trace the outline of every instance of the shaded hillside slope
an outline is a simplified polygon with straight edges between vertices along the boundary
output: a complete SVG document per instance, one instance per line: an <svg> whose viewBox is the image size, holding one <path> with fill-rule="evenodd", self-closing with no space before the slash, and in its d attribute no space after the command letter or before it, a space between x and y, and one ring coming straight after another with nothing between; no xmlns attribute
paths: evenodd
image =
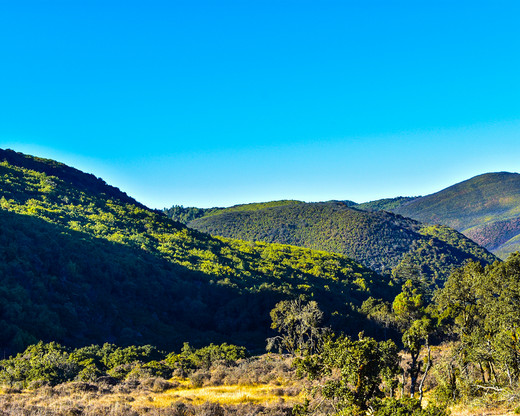
<svg viewBox="0 0 520 416"><path fill-rule="evenodd" d="M334 320L329 322L337 330L360 331L366 322L356 311L368 297L391 299L396 293L387 280L344 256L284 245L247 242L218 238L190 229L158 212L146 208L116 189L105 185L99 179L57 163L0 150L0 305L1 347L10 351L18 350L37 339L80 345L109 341L121 344L153 344L170 349L178 347L183 340L197 345L225 341L243 344L254 349L262 349L269 332L269 312L279 300L303 295L318 302L329 315L336 311Z"/></svg>
<svg viewBox="0 0 520 416"><path fill-rule="evenodd" d="M389 271L411 263L420 268L424 274L433 279L444 279L452 269L468 260L477 260L486 264L494 261L495 257L484 249L457 232L447 227L435 226L425 226L411 219L383 211L369 212L349 207L339 202L307 203L260 209L252 211L226 213L200 218L191 222L189 226L211 234L254 241L278 242L340 253L356 259L368 267L378 271Z"/></svg>
<svg viewBox="0 0 520 416"><path fill-rule="evenodd" d="M520 245L517 237L520 233L520 174L503 172L480 175L449 187L436 193L412 200L396 208L394 212L425 222L433 224L443 224L456 229L486 248L504 258L510 253L520 249Z"/></svg>

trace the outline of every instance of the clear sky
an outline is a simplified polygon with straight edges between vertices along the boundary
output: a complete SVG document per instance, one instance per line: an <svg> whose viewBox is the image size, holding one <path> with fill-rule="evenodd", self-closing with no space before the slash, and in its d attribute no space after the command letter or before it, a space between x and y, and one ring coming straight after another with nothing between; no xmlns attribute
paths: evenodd
<svg viewBox="0 0 520 416"><path fill-rule="evenodd" d="M160 1L0 0L0 147L55 159L99 176L150 207L161 208L177 204L205 207L289 198L311 201L347 198L359 202L386 197L427 194L489 170L520 172L520 1L420 1L320 0Z"/></svg>

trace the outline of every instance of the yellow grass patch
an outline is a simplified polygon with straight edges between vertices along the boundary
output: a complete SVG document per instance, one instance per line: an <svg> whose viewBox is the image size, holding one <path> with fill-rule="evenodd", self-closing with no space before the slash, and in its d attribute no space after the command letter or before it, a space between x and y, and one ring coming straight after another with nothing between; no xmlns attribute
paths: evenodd
<svg viewBox="0 0 520 416"><path fill-rule="evenodd" d="M159 407L163 407L168 406L175 402L180 401L197 405L207 402L214 402L225 405L232 405L248 403L262 404L266 405L275 402L284 401L290 403L296 403L302 400L300 396L287 396L282 390L270 385L254 385L250 386L238 385L231 385L227 386L216 386L196 388L187 388L182 386L175 389L168 390L162 393L150 394L146 397L136 397L135 402L131 404L137 407L153 405Z"/></svg>

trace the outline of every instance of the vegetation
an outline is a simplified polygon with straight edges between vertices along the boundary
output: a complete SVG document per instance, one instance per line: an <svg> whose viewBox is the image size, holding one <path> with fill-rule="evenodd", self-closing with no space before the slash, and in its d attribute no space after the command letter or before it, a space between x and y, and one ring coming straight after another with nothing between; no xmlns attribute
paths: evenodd
<svg viewBox="0 0 520 416"><path fill-rule="evenodd" d="M493 392L505 392L517 389L520 378L520 337L520 253L513 253L505 263L498 262L485 268L473 263L458 270L450 276L444 288L436 294L435 301L443 319L456 336L456 342L452 345L450 366L444 374L445 378L438 395L447 400L460 398L467 399Z"/></svg>
<svg viewBox="0 0 520 416"><path fill-rule="evenodd" d="M267 350L269 351L275 347L277 347L280 353L286 351L292 354L311 354L318 351L322 339L327 330L320 326L323 319L323 313L319 308L316 302L312 301L304 303L301 298L296 300L286 301L279 302L270 313L272 321L271 328L278 331L280 335L268 339Z"/></svg>
<svg viewBox="0 0 520 416"><path fill-rule="evenodd" d="M358 332L366 322L358 310L368 297L386 299L394 293L389 277L382 277L344 256L279 244L254 243L213 237L188 228L138 204L116 189L107 186L99 179L51 161L36 159L9 151L0 151L0 174L2 178L0 199L2 226L0 232L0 297L2 308L0 316L0 342L6 353L18 352L38 340L55 341L73 346L109 341L124 345L150 343L166 349L179 348L185 340L199 347L208 341L239 343L253 350L263 349L265 339L272 335L269 325L269 312L278 301L304 296L325 306L333 328L349 327Z"/></svg>
<svg viewBox="0 0 520 416"><path fill-rule="evenodd" d="M282 206L300 203L300 201L292 200L283 200L279 201L274 201L262 203L241 204L226 208L220 208L216 207L212 208L182 207L184 206L175 205L170 208L166 208L163 210L168 217L183 224L187 224L192 221L198 218L232 212L250 211L270 207Z"/></svg>
<svg viewBox="0 0 520 416"><path fill-rule="evenodd" d="M520 234L520 175L515 173L500 172L480 175L452 186L433 194L415 199L392 209L396 213L424 222L432 224L442 224L454 228L501 257L505 259L509 254L520 249L520 241L514 238Z"/></svg>
<svg viewBox="0 0 520 416"><path fill-rule="evenodd" d="M487 264L493 262L496 258L488 252L457 232L446 227L436 226L425 226L412 220L386 212L369 212L351 208L340 202L329 202L325 203L304 203L275 207L260 208L243 212L232 212L200 218L188 224L191 227L211 234L254 241L262 241L292 244L346 255L379 272L389 272L395 268L399 268L401 263L412 263L421 268L423 273L433 280L444 280L454 268L469 260L477 260Z"/></svg>
<svg viewBox="0 0 520 416"><path fill-rule="evenodd" d="M52 388L38 405L28 409L24 403L32 393L0 403L0 409L24 411L24 414L43 414L49 408L48 401L60 391L99 392L102 388L109 396L116 389L130 399L124 414L188 414L208 414L236 414L245 409L249 412L260 411L259 402L263 403L262 411L267 415L358 415L447 416L446 405L476 399L501 400L515 403L520 375L518 351L520 259L520 252L504 263L497 262L485 268L477 263L471 263L453 273L446 282L446 287L433 294L434 303L427 309L428 287L415 269L409 273L414 279L407 280L388 311L389 319L402 333L402 345L407 353L403 358L393 340L379 341L360 333L357 340L345 335L335 336L320 325L323 313L315 302L300 300L279 302L271 312L273 326L287 342L281 346L293 352L296 372L270 356L249 358L245 348L229 344L211 345L197 349L185 343L180 352L164 353L149 345L120 347L111 344L93 345L72 350L55 343L31 345L22 353L0 362L0 381L10 394L21 394L21 389ZM436 327L456 337L442 357L432 357L428 340ZM117 414L114 407L105 407L89 395L88 403L66 408L59 414L93 414L91 412ZM433 392L429 391L429 404L422 407L423 385L433 362L436 366ZM138 387L158 394L152 406L135 391ZM264 383L283 385L275 395L284 398L285 406L276 406L271 398L275 390ZM406 374L410 379L399 384L399 374ZM419 396L415 395L420 374ZM234 387L239 382L251 387ZM420 359L423 347L429 351ZM405 385L409 385L409 393L404 393ZM439 318L437 325L433 315Z"/></svg>
<svg viewBox="0 0 520 416"><path fill-rule="evenodd" d="M139 408L141 401L131 392L139 386L146 386L155 393L166 392L156 404L159 414L165 414L164 404L187 410L187 406L178 399L190 397L193 401L210 395L197 390L205 387L235 384L245 377L247 385L255 385L245 390L257 396L263 388L262 403L271 401L265 393L265 384L275 380L277 384L291 387L279 390L278 397L301 395L306 390L307 400L297 399L288 407L269 407L266 414L310 414L363 415L369 408L376 414L388 414L389 409L399 408L402 415L445 415L443 408L429 407L423 411L419 402L392 398L400 371L398 349L393 341L377 341L360 333L356 342L347 336L334 337L330 332L318 329L322 314L315 302L299 302L280 302L271 313L273 325L279 329L281 334L304 343L288 343L298 355L294 361L297 374L276 357L248 359L246 348L225 344L208 346L196 349L185 343L180 353L164 353L149 345L122 348L111 344L93 345L72 350L53 342L46 344L39 342L13 357L0 361L0 381L11 393L47 387L54 391L71 387L77 391L96 392L102 388L111 393L115 386L136 404L126 411L136 410L136 414L150 411ZM213 411L218 410L220 415L231 410L237 402L218 394L218 390L213 389ZM90 410L84 405L76 410L65 408L62 414L89 414ZM24 409L25 415L48 410L48 404L39 405L31 409ZM187 393L176 388L187 381L197 392ZM11 410L17 401L8 401L7 409ZM304 374L308 376L310 384L299 378ZM225 401L226 407L222 407L214 401ZM198 408L192 408L190 414L197 414ZM245 402L252 403L255 399L247 398ZM52 397L55 393L46 393ZM99 404L96 411L100 412Z"/></svg>
<svg viewBox="0 0 520 416"><path fill-rule="evenodd" d="M196 350L186 342L179 354L172 352L166 355L150 345L121 347L112 344L94 345L71 350L53 342L47 344L40 342L13 357L0 361L0 383L11 388L38 387L44 385L54 386L71 381L93 382L110 377L116 382L131 378L154 377L171 378L174 373L185 377L199 370L208 370L217 363L229 366L248 356L247 350L243 347L225 344L217 345L212 344Z"/></svg>
<svg viewBox="0 0 520 416"><path fill-rule="evenodd" d="M179 222L183 224L187 224L192 221L203 216L208 214L214 210L220 210L220 208L208 208L210 209L191 207L184 207L181 205L175 205L170 208L163 210L166 215L171 219L175 221Z"/></svg>
<svg viewBox="0 0 520 416"><path fill-rule="evenodd" d="M292 200L280 200L278 201L263 202L257 203L241 204L233 206L228 208L224 208L210 212L204 216L220 215L219 214L238 212L255 211L259 209L276 207L285 206L304 203L302 201Z"/></svg>
<svg viewBox="0 0 520 416"><path fill-rule="evenodd" d="M368 202L357 204L354 206L359 209L371 211L393 211L403 205L419 197L404 197L400 196L395 198L387 198Z"/></svg>
<svg viewBox="0 0 520 416"><path fill-rule="evenodd" d="M197 350L186 344L179 354L161 352L150 346L121 348L111 344L97 345L71 350L55 343L46 344L38 343L15 357L0 362L0 377L5 390L0 395L0 413L5 414L43 415L126 415L240 415L261 414L274 416L289 415L294 404L299 402L301 387L291 380L298 380L287 358L275 355L246 358L245 349L232 345L210 345ZM190 368L184 368L185 361L190 363Z"/></svg>
<svg viewBox="0 0 520 416"><path fill-rule="evenodd" d="M343 255L278 243L244 241L212 236L189 228L158 211L150 210L99 179L55 162L0 150L0 222L0 341L5 357L0 362L0 414L51 415L290 415L358 415L447 416L446 406L500 405L507 410L520 409L520 253L514 253L503 263L447 226L427 226L387 212L366 212L339 202L312 204L288 201L223 208L190 223L229 224L230 230L305 243L356 250L387 273L379 275ZM286 354L250 355L263 349L267 340L267 347ZM181 207L174 212L185 219L199 214Z"/></svg>

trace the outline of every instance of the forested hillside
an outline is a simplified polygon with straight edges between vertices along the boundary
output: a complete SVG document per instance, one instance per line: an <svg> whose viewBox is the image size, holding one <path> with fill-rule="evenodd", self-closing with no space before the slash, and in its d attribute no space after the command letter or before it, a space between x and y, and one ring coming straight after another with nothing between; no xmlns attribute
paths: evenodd
<svg viewBox="0 0 520 416"><path fill-rule="evenodd" d="M374 211L394 211L399 207L417 198L418 197L397 197L395 198L388 198L367 202L353 205L357 208L365 210Z"/></svg>
<svg viewBox="0 0 520 416"><path fill-rule="evenodd" d="M454 228L502 258L506 257L511 253L520 249L520 242L517 238L520 234L520 174L504 172L499 172L480 175L447 188L436 193L412 200L395 208L393 212L424 222L434 224L443 224Z"/></svg>
<svg viewBox="0 0 520 416"><path fill-rule="evenodd" d="M440 226L426 226L414 220L383 211L369 212L349 207L340 202L325 202L323 203L304 203L237 212L220 212L216 215L203 217L189 223L190 227L215 235L254 241L274 242L295 245L338 253L354 258L365 265L380 272L398 270L402 267L412 265L418 268L431 279L445 279L452 269L469 260L477 260L487 264L494 261L495 257L484 249L454 230Z"/></svg>
<svg viewBox="0 0 520 416"><path fill-rule="evenodd" d="M279 244L252 243L211 237L169 219L161 212L148 209L115 188L108 186L101 180L53 161L39 159L6 150L0 150L0 217L2 224L0 231L0 318L2 348L14 352L39 339L77 345L110 341L121 345L152 343L160 347L172 348L187 340L197 345L213 342L228 341L245 345L252 349L263 349L269 331L269 312L279 300L301 296L318 301L329 315L334 313L333 328L355 333L366 323L358 312L362 302L370 297L390 299L395 293L388 280L344 256Z"/></svg>
<svg viewBox="0 0 520 416"><path fill-rule="evenodd" d="M166 208L163 210L168 217L176 221L186 224L198 218L225 213L245 211L252 211L263 208L281 206L302 203L301 201L291 200L283 200L279 201L274 201L263 203L259 203L241 204L226 208L212 207L214 208L208 208L186 207L175 205L170 208Z"/></svg>

